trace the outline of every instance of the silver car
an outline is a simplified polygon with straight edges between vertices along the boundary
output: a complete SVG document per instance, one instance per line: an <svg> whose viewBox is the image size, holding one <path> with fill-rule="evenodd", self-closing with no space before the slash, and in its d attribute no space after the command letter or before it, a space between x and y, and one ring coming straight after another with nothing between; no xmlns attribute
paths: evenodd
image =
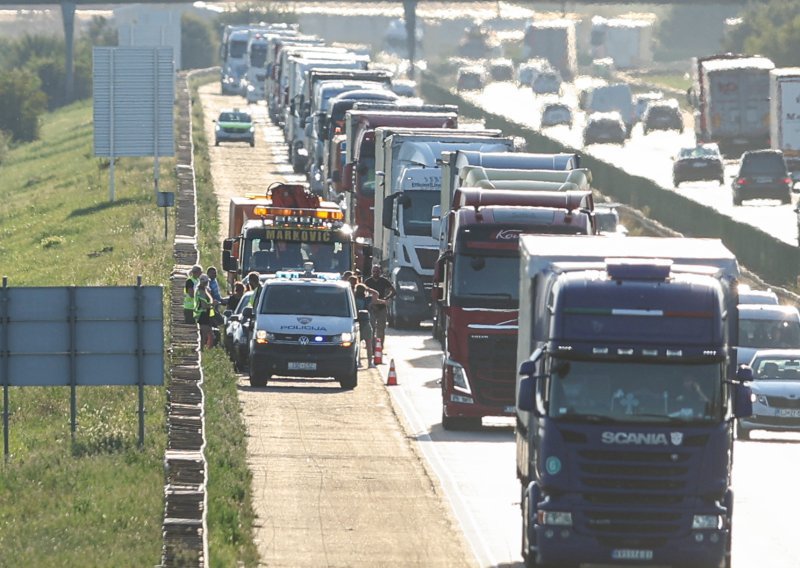
<svg viewBox="0 0 800 568"><path fill-rule="evenodd" d="M753 381L751 385L753 397L753 415L747 418L740 418L737 423L737 437L742 440L749 439L751 430L786 431L800 431L800 348L789 350L759 350L751 362L753 373Z"/></svg>
<svg viewBox="0 0 800 568"><path fill-rule="evenodd" d="M756 352L763 349L800 349L800 313L796 307L783 305L741 304L738 306L739 316L739 344L737 348L737 365L748 364L753 358Z"/></svg>

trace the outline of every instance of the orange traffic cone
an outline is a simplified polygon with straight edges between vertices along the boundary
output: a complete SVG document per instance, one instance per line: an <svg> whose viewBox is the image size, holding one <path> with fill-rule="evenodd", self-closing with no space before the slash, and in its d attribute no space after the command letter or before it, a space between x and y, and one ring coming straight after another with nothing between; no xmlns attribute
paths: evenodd
<svg viewBox="0 0 800 568"><path fill-rule="evenodd" d="M387 377L387 386L397 386L397 374L395 368L395 364L394 359L391 358L389 371Z"/></svg>
<svg viewBox="0 0 800 568"><path fill-rule="evenodd" d="M380 338L375 338L375 344L373 358L373 362L375 365L384 364L382 359L383 355L382 346L382 342Z"/></svg>

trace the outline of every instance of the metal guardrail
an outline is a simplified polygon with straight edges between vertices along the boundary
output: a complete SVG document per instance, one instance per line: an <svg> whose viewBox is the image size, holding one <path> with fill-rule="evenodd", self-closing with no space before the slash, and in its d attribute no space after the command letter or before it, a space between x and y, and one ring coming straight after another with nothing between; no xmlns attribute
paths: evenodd
<svg viewBox="0 0 800 568"><path fill-rule="evenodd" d="M178 123L176 161L177 188L176 203L176 224L173 255L175 263L170 286L170 344L171 348L167 427L168 439L164 460L165 473L162 566L203 567L209 564L207 529L207 489L208 469L204 452L205 446L203 377L197 325L184 323L183 306L184 285L188 271L200 259L197 244L197 207L192 138L191 99L189 80L192 74L182 74L178 77L177 94Z"/></svg>

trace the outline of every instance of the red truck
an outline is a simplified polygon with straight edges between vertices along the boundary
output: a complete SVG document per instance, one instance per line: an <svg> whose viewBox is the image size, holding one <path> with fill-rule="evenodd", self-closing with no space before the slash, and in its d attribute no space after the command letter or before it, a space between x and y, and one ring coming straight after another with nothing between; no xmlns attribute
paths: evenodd
<svg viewBox="0 0 800 568"><path fill-rule="evenodd" d="M375 129L384 126L411 128L444 128L455 129L458 125L457 107L448 105L425 105L417 107L399 107L394 110L354 110L348 111L345 118L346 142L346 159L341 181L341 187L343 191L343 208L346 212L346 222L354 227L356 266L367 273L371 262L374 225L375 174Z"/></svg>
<svg viewBox="0 0 800 568"><path fill-rule="evenodd" d="M519 293L519 238L521 234L595 234L591 191L568 191L564 192L463 188L458 188L453 195L452 209L447 213L447 245L436 264L433 280L433 301L441 304L445 337L442 376L442 424L446 431L479 427L483 416L514 416Z"/></svg>

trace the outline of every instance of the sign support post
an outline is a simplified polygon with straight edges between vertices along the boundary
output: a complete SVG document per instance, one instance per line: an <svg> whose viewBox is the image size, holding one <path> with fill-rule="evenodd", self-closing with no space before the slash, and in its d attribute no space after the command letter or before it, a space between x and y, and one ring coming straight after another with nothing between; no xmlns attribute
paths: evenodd
<svg viewBox="0 0 800 568"><path fill-rule="evenodd" d="M3 276L2 281L0 304L0 323L5 329L2 335L3 340L0 346L0 372L2 373L3 393L3 429L4 451L4 459L7 463L9 455L9 385L10 381L9 370L8 331L8 302L7 285L8 281L7 276Z"/></svg>
<svg viewBox="0 0 800 568"><path fill-rule="evenodd" d="M68 315L69 337L69 371L70 393L70 417L71 439L74 445L77 427L77 375L76 352L76 317L75 286L68 287Z"/></svg>
<svg viewBox="0 0 800 568"><path fill-rule="evenodd" d="M141 449L144 445L144 417L145 413L144 404L144 349L143 334L144 316L142 286L142 276L138 274L136 288L136 311L137 345L136 349L137 369L138 393L138 402L139 406L138 411L139 419L138 444Z"/></svg>

